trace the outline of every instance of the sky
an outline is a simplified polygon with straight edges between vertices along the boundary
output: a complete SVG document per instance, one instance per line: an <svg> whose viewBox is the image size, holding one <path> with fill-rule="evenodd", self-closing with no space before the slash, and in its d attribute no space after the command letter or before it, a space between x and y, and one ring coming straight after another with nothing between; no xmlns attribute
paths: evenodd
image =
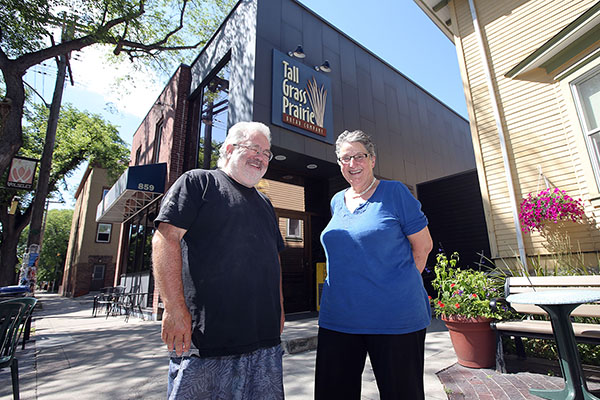
<svg viewBox="0 0 600 400"><path fill-rule="evenodd" d="M379 57L467 120L467 109L454 44L444 35L412 0L376 0L367 3L361 0L300 0L303 4L334 26ZM121 90L115 90L116 78L131 68L127 61L117 68L113 66L108 67L102 60L102 50L95 48L87 48L74 56L71 63L75 85L66 84L62 103L71 103L81 110L101 114L106 120L118 126L121 137L130 147L133 135L162 90L169 76L163 78L161 83L153 83L150 78L152 71L136 74L135 83L118 83ZM54 89L55 63L49 60L31 69L25 78L49 104ZM82 177L85 166L81 166L67 181L68 190L62 191L66 204L52 203L51 208L74 208L73 195Z"/></svg>

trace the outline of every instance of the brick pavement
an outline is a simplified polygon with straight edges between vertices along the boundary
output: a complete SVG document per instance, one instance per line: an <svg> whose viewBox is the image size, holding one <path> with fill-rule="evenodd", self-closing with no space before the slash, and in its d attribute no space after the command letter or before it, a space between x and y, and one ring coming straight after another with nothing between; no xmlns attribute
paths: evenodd
<svg viewBox="0 0 600 400"><path fill-rule="evenodd" d="M550 376L546 374L523 372L501 374L492 369L475 369L464 367L457 363L437 373L438 377L443 384L449 400L473 400L477 399L484 400L503 400L540 399L528 393L530 388L553 390L558 390L564 388L563 378L559 376ZM600 387L600 383L588 381L588 388L596 394Z"/></svg>

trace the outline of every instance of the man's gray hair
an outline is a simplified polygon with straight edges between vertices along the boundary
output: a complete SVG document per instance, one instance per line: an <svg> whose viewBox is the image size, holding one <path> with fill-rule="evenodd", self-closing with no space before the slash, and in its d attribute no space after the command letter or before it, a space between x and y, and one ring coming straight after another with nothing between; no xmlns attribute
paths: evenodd
<svg viewBox="0 0 600 400"><path fill-rule="evenodd" d="M227 145L239 143L249 138L251 133L258 132L264 135L271 144L271 138L270 129L264 124L259 122L255 122L239 122L232 126L229 130L225 140L222 144L219 151L219 158L217 162L217 167L222 168L225 166L226 162L229 157L226 151Z"/></svg>
<svg viewBox="0 0 600 400"><path fill-rule="evenodd" d="M374 157L376 156L375 151L375 146L369 135L360 130L350 131L346 130L339 135L335 143L336 147L335 151L337 156L339 157L342 145L346 143L352 143L357 142L362 144L366 149L369 154Z"/></svg>

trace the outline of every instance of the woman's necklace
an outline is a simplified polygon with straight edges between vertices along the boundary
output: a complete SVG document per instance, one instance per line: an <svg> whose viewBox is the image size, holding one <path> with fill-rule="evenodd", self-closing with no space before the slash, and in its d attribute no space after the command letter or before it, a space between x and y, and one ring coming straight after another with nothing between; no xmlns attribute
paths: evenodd
<svg viewBox="0 0 600 400"><path fill-rule="evenodd" d="M374 176L373 179L371 183L366 189L359 193L356 193L354 197L359 197L363 195L369 191L372 188L376 181L376 179Z"/></svg>

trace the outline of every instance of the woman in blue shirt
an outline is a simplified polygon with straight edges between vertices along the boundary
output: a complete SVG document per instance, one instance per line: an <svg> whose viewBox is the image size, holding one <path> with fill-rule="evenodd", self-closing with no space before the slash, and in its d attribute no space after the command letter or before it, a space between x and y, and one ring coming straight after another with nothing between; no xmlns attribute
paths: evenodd
<svg viewBox="0 0 600 400"><path fill-rule="evenodd" d="M423 379L425 331L431 320L431 312L427 294L421 277L432 243L425 217L418 202L401 182L376 180L373 171L376 160L374 144L363 131L343 132L336 141L336 153L342 174L351 186L336 194L331 201L332 218L320 237L327 256L327 277L324 285L320 307L315 389L315 399L360 399L362 373L367 353L370 358L381 399L405 399L416 400L424 398Z"/></svg>

